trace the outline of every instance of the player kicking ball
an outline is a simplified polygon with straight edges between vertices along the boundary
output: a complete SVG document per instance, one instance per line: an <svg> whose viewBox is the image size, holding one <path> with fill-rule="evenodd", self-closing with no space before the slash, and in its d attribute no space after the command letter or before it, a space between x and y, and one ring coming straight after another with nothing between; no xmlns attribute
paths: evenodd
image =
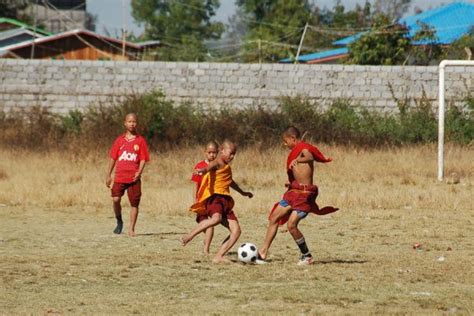
<svg viewBox="0 0 474 316"><path fill-rule="evenodd" d="M282 136L285 146L291 150L287 159L288 189L284 195L280 202L276 203L270 214L268 227L263 245L259 250L259 259L257 263L264 263L267 258L268 251L277 233L278 226L287 223L288 231L292 236L300 250L301 257L297 265L308 265L313 264L314 260L303 235L298 226L299 222L303 219L310 213L314 213L318 215L328 214L337 211L338 209L330 206L320 209L316 203L316 198L318 194L318 187L313 184L314 162L328 163L332 160L326 157L314 146L306 143L302 141L299 130L295 127L290 127L285 130Z"/></svg>

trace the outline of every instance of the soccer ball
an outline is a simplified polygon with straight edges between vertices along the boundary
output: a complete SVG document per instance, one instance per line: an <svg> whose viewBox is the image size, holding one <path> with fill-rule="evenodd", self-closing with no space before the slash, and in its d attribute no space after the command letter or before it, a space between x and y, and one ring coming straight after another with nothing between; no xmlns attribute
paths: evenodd
<svg viewBox="0 0 474 316"><path fill-rule="evenodd" d="M256 245L255 245L251 243L243 243L238 249L238 258L241 262L246 263L253 263L257 260L258 256L258 251Z"/></svg>

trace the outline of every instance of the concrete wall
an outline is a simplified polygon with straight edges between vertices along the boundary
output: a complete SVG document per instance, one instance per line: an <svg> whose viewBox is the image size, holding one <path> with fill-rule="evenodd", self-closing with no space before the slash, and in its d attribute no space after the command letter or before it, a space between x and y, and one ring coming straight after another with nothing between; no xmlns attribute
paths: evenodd
<svg viewBox="0 0 474 316"><path fill-rule="evenodd" d="M36 105L46 106L56 112L66 112L72 109L82 109L91 104L104 103L119 101L129 94L142 93L155 89L162 89L169 98L178 101L189 101L215 107L226 105L238 107L255 104L277 105L279 97L302 95L326 106L338 98L349 98L352 103L383 111L396 111L397 107L392 93L399 99L409 98L413 102L422 98L423 94L436 106L438 91L438 67L428 67L325 65L250 64L220 63L133 62L95 61L20 60L8 59L0 59L0 108L7 110L19 107L28 107ZM469 93L474 94L474 67L449 67L446 75L447 101L460 101Z"/></svg>

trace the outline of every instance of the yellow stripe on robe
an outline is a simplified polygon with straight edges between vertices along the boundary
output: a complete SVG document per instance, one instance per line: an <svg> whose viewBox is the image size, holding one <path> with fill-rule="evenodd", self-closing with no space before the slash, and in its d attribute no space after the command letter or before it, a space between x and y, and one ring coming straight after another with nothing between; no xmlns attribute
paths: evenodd
<svg viewBox="0 0 474 316"><path fill-rule="evenodd" d="M197 202L190 207L190 211L195 212L199 214L206 214L206 202L208 198L214 194L226 195L230 196L230 186L232 183L232 172L230 167L227 163L223 168L211 171L205 174L202 180L201 184L197 193Z"/></svg>

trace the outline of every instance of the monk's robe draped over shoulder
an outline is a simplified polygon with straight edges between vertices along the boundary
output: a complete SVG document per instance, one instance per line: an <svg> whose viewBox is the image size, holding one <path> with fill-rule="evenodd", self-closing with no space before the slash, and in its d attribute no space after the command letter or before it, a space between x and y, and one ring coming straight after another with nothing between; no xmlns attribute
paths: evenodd
<svg viewBox="0 0 474 316"><path fill-rule="evenodd" d="M303 142L299 142L290 152L288 156L286 166L288 177L288 182L291 183L295 180L292 170L290 166L292 161L293 161L299 157L301 153L304 149L308 150L313 156L316 162L327 163L333 160L330 158L326 158L317 147L307 143Z"/></svg>
<svg viewBox="0 0 474 316"><path fill-rule="evenodd" d="M312 154L315 161L323 163L331 162L332 158L326 158L317 147L307 143L300 142L292 149L288 156L286 165L288 177L289 185L288 191L284 194L282 199L288 202L292 209L305 212L313 213L317 215L324 215L332 213L339 209L331 206L328 206L321 208L317 205L316 200L318 193L318 187L315 185L303 185L296 182L291 166L291 162L298 158L303 150L306 149ZM280 219L279 224L282 225L288 221L290 214L289 214ZM277 207L280 203L276 203L270 212L270 216Z"/></svg>
<svg viewBox="0 0 474 316"><path fill-rule="evenodd" d="M223 168L211 171L205 174L203 178L199 189L197 193L197 202L190 207L190 211L195 212L202 215L206 213L206 202L208 198L215 194L230 196L230 186L233 182L232 177L232 173L230 165L226 164Z"/></svg>

